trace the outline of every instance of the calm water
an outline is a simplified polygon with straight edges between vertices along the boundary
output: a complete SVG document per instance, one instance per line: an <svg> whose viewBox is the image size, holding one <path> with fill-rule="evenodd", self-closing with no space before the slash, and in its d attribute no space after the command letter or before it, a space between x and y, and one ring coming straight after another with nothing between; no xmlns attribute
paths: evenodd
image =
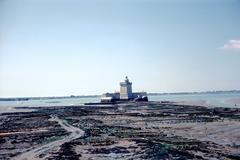
<svg viewBox="0 0 240 160"><path fill-rule="evenodd" d="M213 94L194 94L176 95L164 95L150 96L150 100L157 101L161 101L165 100L178 102L180 103L191 104L202 105L210 107L227 107L231 108L233 107L240 108L240 93L227 93L217 94L211 93Z"/></svg>
<svg viewBox="0 0 240 160"><path fill-rule="evenodd" d="M173 101L181 103L202 105L212 107L235 107L240 108L240 93L230 93L226 94L197 94L175 95L163 95L149 96L149 100L152 101ZM100 97L85 97L83 98L76 98L56 99L40 100L18 101L0 101L0 112L11 112L22 111L26 111L28 110L14 109L14 107L35 107L42 106L46 107L51 106L64 106L79 105L83 104L87 102L98 102L100 101Z"/></svg>

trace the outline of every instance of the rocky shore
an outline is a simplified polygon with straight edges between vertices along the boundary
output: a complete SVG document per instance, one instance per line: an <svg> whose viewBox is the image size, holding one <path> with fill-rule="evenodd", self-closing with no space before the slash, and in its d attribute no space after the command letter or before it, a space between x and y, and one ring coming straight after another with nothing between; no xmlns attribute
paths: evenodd
<svg viewBox="0 0 240 160"><path fill-rule="evenodd" d="M202 106L180 105L169 102L128 102L128 103L108 105L101 105L57 107L40 107L36 110L31 112L7 113L0 114L0 159L69 159L73 160L82 159L176 159L240 159L240 109L234 108L207 108Z"/></svg>

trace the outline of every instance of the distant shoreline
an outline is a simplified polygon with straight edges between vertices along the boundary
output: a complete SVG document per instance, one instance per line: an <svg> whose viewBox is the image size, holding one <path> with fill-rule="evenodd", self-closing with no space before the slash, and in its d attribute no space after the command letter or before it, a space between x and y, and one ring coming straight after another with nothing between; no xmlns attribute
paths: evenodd
<svg viewBox="0 0 240 160"><path fill-rule="evenodd" d="M61 99L78 98L94 98L102 96L100 95L81 95L79 96L71 95L69 96L58 96L40 97L14 97L0 98L0 101L22 101L35 100L39 100L56 99ZM211 91L193 92L169 92L171 93L166 92L162 93L148 93L149 96L166 95L183 95L206 94L227 94L236 93L240 93L240 90L230 90L222 91L218 90L220 91Z"/></svg>
<svg viewBox="0 0 240 160"><path fill-rule="evenodd" d="M57 97L59 96L47 97L21 97L5 98L0 98L0 101L21 101L36 100L40 100L55 99L62 99L77 98L91 98L100 97L100 95L88 95L84 96L61 96Z"/></svg>

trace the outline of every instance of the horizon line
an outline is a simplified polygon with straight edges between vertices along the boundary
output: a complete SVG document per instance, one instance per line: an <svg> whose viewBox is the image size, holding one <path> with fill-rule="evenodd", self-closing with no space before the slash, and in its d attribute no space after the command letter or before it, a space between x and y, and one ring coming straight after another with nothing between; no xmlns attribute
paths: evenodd
<svg viewBox="0 0 240 160"><path fill-rule="evenodd" d="M161 94L159 95L174 94L195 94L208 93L225 92L240 92L240 89L236 89L232 90L214 90L198 91L186 91L170 92L151 92L147 93L148 95ZM101 94L90 94L88 95L76 95L60 96L25 96L19 97L21 96L11 97L0 97L0 99L22 98L69 98L86 97L90 97L101 96Z"/></svg>

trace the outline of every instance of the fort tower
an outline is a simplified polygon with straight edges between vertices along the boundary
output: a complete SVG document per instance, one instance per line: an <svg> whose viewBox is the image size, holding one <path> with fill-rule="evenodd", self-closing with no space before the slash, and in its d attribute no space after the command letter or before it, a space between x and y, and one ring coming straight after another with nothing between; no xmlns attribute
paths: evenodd
<svg viewBox="0 0 240 160"><path fill-rule="evenodd" d="M129 80L127 76L126 75L125 81L120 83L120 99L124 100L128 100L133 98L132 93L132 84Z"/></svg>

